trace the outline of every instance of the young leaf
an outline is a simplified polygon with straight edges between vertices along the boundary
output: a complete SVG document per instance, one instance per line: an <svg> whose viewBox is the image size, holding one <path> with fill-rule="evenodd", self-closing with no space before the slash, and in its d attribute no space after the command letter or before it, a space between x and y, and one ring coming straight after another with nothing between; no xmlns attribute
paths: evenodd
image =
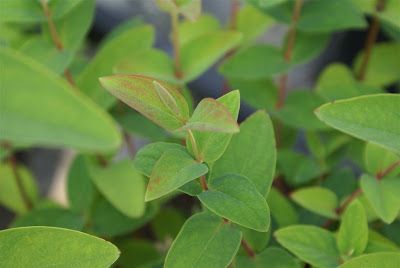
<svg viewBox="0 0 400 268"><path fill-rule="evenodd" d="M330 39L331 34L321 33L309 33L298 31L296 34L296 40L293 48L291 60L291 64L294 65L301 64L307 62L321 54L327 46ZM287 39L284 49L285 51L287 48Z"/></svg>
<svg viewBox="0 0 400 268"><path fill-rule="evenodd" d="M369 230L368 239L368 243L364 253L366 254L370 253L381 252L389 252L393 251L396 252L400 252L400 247L395 243L386 237L375 231L371 230Z"/></svg>
<svg viewBox="0 0 400 268"><path fill-rule="evenodd" d="M151 78L139 75L113 75L115 76L101 77L100 80L101 84L111 93L122 101L165 129L170 130L175 130L182 126L185 123L189 116L188 106L186 101L177 88L173 87L173 86ZM154 85L154 81L160 84L163 95L160 96L160 89ZM169 105L175 105L172 111ZM168 96L167 106L166 103L166 95ZM171 104L171 98L173 103Z"/></svg>
<svg viewBox="0 0 400 268"><path fill-rule="evenodd" d="M201 202L210 210L218 215L242 226L262 232L268 231L270 223L269 209L265 199L258 191L254 184L244 176L233 174L228 174L217 178L213 178L208 185L209 189L201 193L198 197Z"/></svg>
<svg viewBox="0 0 400 268"><path fill-rule="evenodd" d="M52 72L40 64L25 56L9 49L0 49L0 66L7 66L3 72L0 103L0 113L2 117L0 128L0 139L9 141L13 143L18 143L57 147L69 147L84 151L108 152L119 147L121 140L120 135L110 117L103 111L82 94L78 93Z"/></svg>
<svg viewBox="0 0 400 268"><path fill-rule="evenodd" d="M128 60L135 61L134 56L140 51L150 48L154 39L154 30L149 26L142 26L127 30L111 40L102 46L95 56L85 68L77 79L77 84L80 89L102 107L106 109L110 108L115 102L115 98L112 98L101 86L98 80L99 77L112 73L112 68L122 60Z"/></svg>
<svg viewBox="0 0 400 268"><path fill-rule="evenodd" d="M183 127L183 129L214 132L233 133L239 132L239 127L236 121L226 106L219 102L213 99L209 98L205 98L198 104L195 110L192 115L188 121Z"/></svg>
<svg viewBox="0 0 400 268"><path fill-rule="evenodd" d="M207 213L200 213L193 216L187 220L168 252L165 262L165 268L208 267L227 267L231 262L239 248L241 239L241 232L230 224L225 222L220 218L214 215Z"/></svg>
<svg viewBox="0 0 400 268"><path fill-rule="evenodd" d="M258 111L246 119L240 126L240 133L233 136L230 143L222 157L215 162L212 169L212 179L229 173L233 173L245 176L254 183L257 188L262 195L266 195L270 189L275 171L276 155L274 132L272 124L268 115L263 111Z"/></svg>
<svg viewBox="0 0 400 268"><path fill-rule="evenodd" d="M209 164L214 162L222 156L228 145L231 139L232 134L228 133L204 132L197 131L193 131L193 135L195 139L200 159ZM224 105L231 114L235 122L237 119L240 107L240 98L239 91L235 90L236 91L232 91L217 99L217 103L218 102ZM188 134L186 141L186 145L189 150L194 156L192 145Z"/></svg>
<svg viewBox="0 0 400 268"><path fill-rule="evenodd" d="M377 181L379 180L369 175L366 174L361 177L360 184L362 190L369 202L372 207L377 214L385 223L389 224L394 221L399 213L400 209L400 180L397 178L389 178Z"/></svg>
<svg viewBox="0 0 400 268"><path fill-rule="evenodd" d="M303 225L296 225L283 228L275 232L275 237L280 244L302 260L316 267L335 267L339 264L340 258L339 253L336 247L336 243L334 235L328 231L318 227Z"/></svg>
<svg viewBox="0 0 400 268"><path fill-rule="evenodd" d="M173 150L179 150L186 153L186 148L181 145L175 143L157 142L156 143L152 143L145 146L140 149L137 153L134 160L134 165L136 169L148 177L152 174L153 169L157 162L166 151Z"/></svg>
<svg viewBox="0 0 400 268"><path fill-rule="evenodd" d="M11 229L0 231L0 267L49 267L55 265L59 267L69 267L73 266L77 267L107 267L112 265L119 256L119 250L111 243L99 238L83 233L66 229L50 227L36 227L27 227Z"/></svg>
<svg viewBox="0 0 400 268"><path fill-rule="evenodd" d="M264 78L283 72L288 69L288 65L283 58L278 48L268 45L256 45L233 55L222 64L219 70L224 76L237 79L251 79L251 80Z"/></svg>
<svg viewBox="0 0 400 268"><path fill-rule="evenodd" d="M179 41L180 47L187 43L199 37L204 34L214 32L220 29L219 21L215 17L208 15L204 14L195 21L191 21L187 20L179 25Z"/></svg>
<svg viewBox="0 0 400 268"><path fill-rule="evenodd" d="M183 74L183 79L185 82L192 81L204 72L228 51L237 45L241 39L241 34L237 32L227 31L226 32L218 31L215 32L204 34L184 45L181 50L181 67Z"/></svg>
<svg viewBox="0 0 400 268"><path fill-rule="evenodd" d="M386 169L398 161L400 161L400 156L398 156L392 152L372 143L367 143L365 148L364 161L365 168L368 173L373 174L378 174ZM400 173L400 167L398 167L393 170L386 175L396 175Z"/></svg>
<svg viewBox="0 0 400 268"><path fill-rule="evenodd" d="M237 256L235 267L240 268L257 268L261 267L266 268L301 268L300 263L298 263L296 259L286 251L284 249L276 247L269 247L259 254L257 254L254 258L250 258L246 256Z"/></svg>
<svg viewBox="0 0 400 268"><path fill-rule="evenodd" d="M147 188L145 199L147 202L158 198L172 192L187 183L207 173L208 169L206 165L197 162L187 153L180 150L168 150L162 155L153 168Z"/></svg>
<svg viewBox="0 0 400 268"><path fill-rule="evenodd" d="M144 213L145 207L144 201L145 187L144 177L135 170L131 161L121 161L119 162L108 166L104 168L98 167L94 167L90 170L91 178L93 182L108 201L118 210L129 217L140 217Z"/></svg>
<svg viewBox="0 0 400 268"><path fill-rule="evenodd" d="M368 239L368 226L366 214L363 206L358 200L354 200L346 209L342 217L339 231L337 239L337 243L339 251L343 255L352 256L356 256L361 255L364 251L367 245Z"/></svg>
<svg viewBox="0 0 400 268"><path fill-rule="evenodd" d="M338 200L335 194L331 191L325 188L314 186L316 187L308 187L297 190L290 195L293 200L300 205L313 212L320 215L330 218L337 218L337 215L335 211L338 205Z"/></svg>
<svg viewBox="0 0 400 268"><path fill-rule="evenodd" d="M10 164L0 163L0 204L9 209L19 214L26 213L29 209L22 195L21 194L19 186L13 170ZM17 167L17 171L20 177L22 184L23 189L26 193L28 200L31 204L35 202L38 196L37 186L32 176L28 170L22 167Z"/></svg>
<svg viewBox="0 0 400 268"><path fill-rule="evenodd" d="M319 119L334 128L363 140L369 141L399 153L400 149L400 119L398 112L400 105L400 95L396 94L377 94L336 101L336 102L325 104L318 108L315 112Z"/></svg>
<svg viewBox="0 0 400 268"><path fill-rule="evenodd" d="M374 267L397 268L400 262L400 253L396 252L380 252L378 253L366 254L350 260L339 266L339 268L355 268Z"/></svg>
<svg viewBox="0 0 400 268"><path fill-rule="evenodd" d="M270 209L272 218L276 221L279 227L284 227L298 223L299 217L297 212L288 199L286 199L284 195L274 188L271 188L267 198L267 203Z"/></svg>

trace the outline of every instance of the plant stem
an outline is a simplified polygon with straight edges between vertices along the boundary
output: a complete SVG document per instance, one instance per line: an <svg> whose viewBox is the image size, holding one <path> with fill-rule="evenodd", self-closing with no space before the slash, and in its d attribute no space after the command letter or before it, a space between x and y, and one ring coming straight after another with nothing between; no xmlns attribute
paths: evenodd
<svg viewBox="0 0 400 268"><path fill-rule="evenodd" d="M128 152L130 156L130 158L134 159L136 152L136 150L135 145L133 140L132 142L132 136L125 130L123 130L123 134L125 142L126 143Z"/></svg>
<svg viewBox="0 0 400 268"><path fill-rule="evenodd" d="M25 206L28 211L32 209L33 205L25 189L22 179L18 170L17 162L16 158L14 154L11 154L9 157L9 161L15 180L22 200Z"/></svg>
<svg viewBox="0 0 400 268"><path fill-rule="evenodd" d="M374 44L375 44L379 31L380 26L380 22L378 16L375 14L373 17L369 31L367 37L365 44L364 53L364 57L363 57L361 65L357 78L361 81L365 79L365 77L367 69L370 59ZM376 11L379 12L383 10L385 5L385 0L378 0L378 2L376 6Z"/></svg>
<svg viewBox="0 0 400 268"><path fill-rule="evenodd" d="M172 37L173 53L175 69L175 75L178 79L182 78L183 74L181 68L180 50L179 39L179 16L178 12L174 11L173 10L170 14L171 18L171 25Z"/></svg>
<svg viewBox="0 0 400 268"><path fill-rule="evenodd" d="M399 166L400 166L400 160L399 160L395 162L390 165L385 169L377 173L376 176L377 180L381 180L384 177L390 173L396 168Z"/></svg>
<svg viewBox="0 0 400 268"><path fill-rule="evenodd" d="M301 12L304 2L304 0L295 0L295 5L293 10L291 23L289 29L287 45L286 49L284 53L284 58L287 63L290 63L295 42L296 38L297 31L296 29L297 25ZM286 95L287 87L288 73L284 73L279 80L279 87L278 100L276 106L277 109L281 109L284 104L285 99Z"/></svg>
<svg viewBox="0 0 400 268"><path fill-rule="evenodd" d="M200 177L200 183L203 191L209 190L208 189L208 185L206 179L206 178L204 175Z"/></svg>
<svg viewBox="0 0 400 268"><path fill-rule="evenodd" d="M242 239L241 241L241 245L245 251L247 255L251 258L255 258L256 255L254 251L246 240Z"/></svg>

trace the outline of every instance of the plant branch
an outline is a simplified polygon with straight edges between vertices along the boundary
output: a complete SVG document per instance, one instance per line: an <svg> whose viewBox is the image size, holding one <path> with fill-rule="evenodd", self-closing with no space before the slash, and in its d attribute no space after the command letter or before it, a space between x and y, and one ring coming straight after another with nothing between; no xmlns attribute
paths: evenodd
<svg viewBox="0 0 400 268"><path fill-rule="evenodd" d="M380 180L390 173L395 169L400 166L400 160L399 160L395 162L390 165L385 169L381 171L379 171L376 175L377 180Z"/></svg>
<svg viewBox="0 0 400 268"><path fill-rule="evenodd" d="M375 14L372 19L371 25L369 29L365 44L364 51L364 57L363 57L357 78L361 81L365 79L365 77L367 69L370 59L374 44L376 42L380 27L380 22L378 16ZM378 2L376 6L376 12L381 12L384 8L385 4L385 0L378 0Z"/></svg>
<svg viewBox="0 0 400 268"><path fill-rule="evenodd" d="M242 239L241 241L241 245L242 247L245 251L247 255L251 258L255 258L256 255L254 251L249 244L245 239Z"/></svg>
<svg viewBox="0 0 400 268"><path fill-rule="evenodd" d="M180 39L179 34L179 15L177 11L172 11L170 14L171 18L171 22L172 40L173 52L175 71L175 75L178 79L182 78L183 74L181 68L180 48L179 39Z"/></svg>
<svg viewBox="0 0 400 268"><path fill-rule="evenodd" d="M134 142L132 139L132 136L125 130L123 130L123 134L125 142L127 146L127 148L130 158L134 159L136 152L136 150Z"/></svg>
<svg viewBox="0 0 400 268"><path fill-rule="evenodd" d="M204 175L200 177L200 183L203 191L209 190L208 189L208 185L206 179L206 178Z"/></svg>
<svg viewBox="0 0 400 268"><path fill-rule="evenodd" d="M21 198L25 206L28 211L32 209L33 205L25 189L22 179L18 170L17 162L16 158L14 154L11 154L9 157L9 163L11 167Z"/></svg>
<svg viewBox="0 0 400 268"><path fill-rule="evenodd" d="M284 53L284 58L287 63L290 63L295 42L297 33L296 27L299 19L304 2L304 0L295 0L295 4L292 15L291 23L289 28L287 46ZM287 87L288 74L286 72L279 80L279 87L278 100L276 106L277 110L278 109L282 108L283 105L285 100L286 95Z"/></svg>

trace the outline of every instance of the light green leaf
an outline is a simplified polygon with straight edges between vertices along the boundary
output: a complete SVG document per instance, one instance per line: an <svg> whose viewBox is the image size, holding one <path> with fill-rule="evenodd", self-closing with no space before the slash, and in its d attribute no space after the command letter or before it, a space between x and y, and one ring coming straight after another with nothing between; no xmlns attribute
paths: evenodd
<svg viewBox="0 0 400 268"><path fill-rule="evenodd" d="M209 98L205 98L198 104L192 115L188 121L183 127L182 129L202 131L218 132L227 133L234 133L239 132L239 127L237 123L232 114L224 104L213 99Z"/></svg>
<svg viewBox="0 0 400 268"><path fill-rule="evenodd" d="M288 199L282 194L277 190L275 188L271 188L267 198L267 202L269 206L271 213L272 218L276 221L279 227L284 227L298 223L299 219L298 213Z"/></svg>
<svg viewBox="0 0 400 268"><path fill-rule="evenodd" d="M396 152L400 152L400 122L400 114L398 113L400 105L400 95L392 94L377 94L336 101L336 102L326 104L318 108L315 112L319 119L334 128L363 140L370 141L374 143Z"/></svg>
<svg viewBox="0 0 400 268"><path fill-rule="evenodd" d="M170 57L164 52L160 50L151 48L150 49L142 50L138 51L136 54L132 55L132 59L122 59L114 68L114 73L119 74L139 74L152 77L169 82L176 82L174 71L174 66Z"/></svg>
<svg viewBox="0 0 400 268"><path fill-rule="evenodd" d="M336 247L336 243L334 235L328 231L318 227L303 225L296 225L283 228L275 232L275 236L278 242L287 249L302 260L314 266L323 268L327 267L335 267L339 264L340 258L339 253Z"/></svg>
<svg viewBox="0 0 400 268"><path fill-rule="evenodd" d="M313 187L308 187L297 190L290 195L293 200L300 205L309 210L317 214L330 218L337 218L336 209L338 205L338 200L334 192L328 189L320 187L315 186Z"/></svg>
<svg viewBox="0 0 400 268"><path fill-rule="evenodd" d="M400 180L397 178L390 178L379 180L369 175L366 174L361 177L360 184L362 190L369 202L372 207L376 213L385 223L389 224L394 221L399 213L400 209Z"/></svg>
<svg viewBox="0 0 400 268"><path fill-rule="evenodd" d="M150 48L154 39L154 30L149 26L143 26L130 29L120 34L105 44L96 54L77 79L77 84L80 89L102 107L108 109L115 103L115 99L110 96L101 86L98 80L99 77L111 74L114 66L122 60L130 60L134 61L134 57L139 51Z"/></svg>
<svg viewBox="0 0 400 268"><path fill-rule="evenodd" d="M214 215L207 213L196 214L187 220L168 252L165 262L166 268L207 267L221 268L226 267L230 264L239 248L242 235L239 230L235 228L230 224L225 222L220 218Z"/></svg>
<svg viewBox="0 0 400 268"><path fill-rule="evenodd" d="M358 200L354 200L347 208L341 218L341 222L338 234L337 241L338 249L342 255L351 256L357 256L362 254L366 248L368 240L368 226L366 214L363 206Z"/></svg>
<svg viewBox="0 0 400 268"><path fill-rule="evenodd" d="M34 268L55 266L60 267L108 267L112 265L119 256L119 250L111 243L99 238L83 233L66 229L51 227L36 227L29 227L17 228L0 231L0 267L30 267Z"/></svg>
<svg viewBox="0 0 400 268"><path fill-rule="evenodd" d="M62 208L44 208L42 209L36 209L32 210L25 214L17 218L11 225L14 229L15 227L36 226L47 226L64 228L76 230L81 231L84 225L84 221L82 217L78 214L66 209Z"/></svg>
<svg viewBox="0 0 400 268"><path fill-rule="evenodd" d="M237 256L235 267L240 268L297 268L301 267L299 262L297 262L295 258L286 251L280 248L276 247L269 247L259 254L257 254L254 258L250 258L246 256Z"/></svg>
<svg viewBox="0 0 400 268"><path fill-rule="evenodd" d="M204 34L182 46L181 53L181 69L183 73L183 79L185 82L192 81L204 72L210 67L227 52L238 44L242 38L241 33L229 31L222 32L222 31L215 32Z"/></svg>
<svg viewBox="0 0 400 268"><path fill-rule="evenodd" d="M290 127L308 130L323 130L328 128L324 124L320 122L313 112L317 107L324 103L324 100L317 95L313 91L299 90L290 92L287 98L283 107L273 114L283 123Z"/></svg>
<svg viewBox="0 0 400 268"><path fill-rule="evenodd" d="M398 29L399 31L400 27L400 19L398 15L400 12L400 2L395 0L386 0L385 3L385 7L383 11L379 12L378 13L378 17L385 22L389 23L392 26Z"/></svg>
<svg viewBox="0 0 400 268"><path fill-rule="evenodd" d="M209 189L201 193L198 197L201 202L210 210L218 215L242 226L262 232L268 231L270 223L270 215L268 206L266 200L258 191L254 184L244 176L233 174L229 174L212 179L208 185Z"/></svg>
<svg viewBox="0 0 400 268"><path fill-rule="evenodd" d="M339 266L341 268L355 268L374 267L397 268L400 262L400 253L388 252L382 252L378 253L375 253L362 255L356 258L354 258L350 260Z"/></svg>
<svg viewBox="0 0 400 268"><path fill-rule="evenodd" d="M188 106L184 98L177 88L169 84L156 80L152 78L139 75L113 75L115 76L101 77L100 80L102 86L119 99L151 120L155 123L168 130L175 130L184 125L189 116ZM173 111L168 107L160 96L157 89L154 84L155 81L161 85L166 90L168 95L172 98L176 105L176 111Z"/></svg>
<svg viewBox="0 0 400 268"><path fill-rule="evenodd" d="M288 1L289 0L248 0L248 1L256 3L262 7L262 8L267 9L274 6L281 4Z"/></svg>
<svg viewBox="0 0 400 268"><path fill-rule="evenodd" d="M240 133L233 136L230 143L222 157L215 162L212 169L212 179L229 173L233 173L245 176L254 183L261 194L266 195L270 189L275 171L276 155L274 132L270 117L263 111L258 111L250 116L240 125Z"/></svg>
<svg viewBox="0 0 400 268"><path fill-rule="evenodd" d="M20 192L15 176L14 172L10 164L0 164L0 204L9 209L19 214L27 212L28 210L27 206ZM21 166L22 167L17 167L17 171L22 183L22 186L30 202L33 203L38 199L38 193L37 186L32 176L28 170Z"/></svg>
<svg viewBox="0 0 400 268"><path fill-rule="evenodd" d="M246 5L240 9L237 15L237 30L243 34L243 37L241 42L244 46L250 43L265 32L267 29L273 25L274 21L272 18L265 14L264 14L256 8L249 5Z"/></svg>
<svg viewBox="0 0 400 268"><path fill-rule="evenodd" d="M330 39L330 34L322 33L309 33L298 31L296 34L296 38L294 46L292 52L291 60L291 64L300 64L311 60L319 55L324 51L327 46ZM286 39L285 49L286 51L287 41Z"/></svg>
<svg viewBox="0 0 400 268"><path fill-rule="evenodd" d="M210 164L214 162L222 156L228 145L233 134L225 133L207 132L193 131L193 135L195 139L197 146L199 157L201 159L205 162ZM235 90L236 91L232 91L217 99L217 103L218 102L224 105L231 114L236 123L240 107L240 96L239 91ZM186 145L189 151L194 155L192 147L189 136L187 136Z"/></svg>
<svg viewBox="0 0 400 268"><path fill-rule="evenodd" d="M22 143L46 146L69 147L84 151L108 152L119 147L121 140L120 135L110 117L103 111L82 94L80 94L49 70L33 60L14 51L6 49L0 49L0 66L8 66L3 71L0 104L1 123L0 128L0 139L9 141L13 143Z"/></svg>
<svg viewBox="0 0 400 268"><path fill-rule="evenodd" d="M137 153L134 160L134 165L137 170L142 173L149 178L157 162L166 151L173 150L179 150L186 153L186 149L182 145L174 143L159 142L155 142L147 145L140 149Z"/></svg>
<svg viewBox="0 0 400 268"><path fill-rule="evenodd" d="M386 86L399 80L400 74L400 62L397 60L400 56L400 43L396 43L380 43L375 45L371 53L370 57L363 82L367 85L374 86ZM363 50L357 57L354 62L353 70L358 74L364 55Z"/></svg>
<svg viewBox="0 0 400 268"><path fill-rule="evenodd" d="M400 249L398 245L386 237L375 231L371 230L369 230L368 239L368 243L364 253L386 252L391 251L400 252Z"/></svg>
<svg viewBox="0 0 400 268"><path fill-rule="evenodd" d="M283 58L279 49L270 45L255 45L239 52L230 57L220 66L219 71L226 77L238 79L260 79L269 77L269 76L283 72L288 69L288 65Z"/></svg>
<svg viewBox="0 0 400 268"><path fill-rule="evenodd" d="M117 210L130 217L139 217L144 213L145 207L144 201L145 187L144 177L136 171L131 162L127 160L114 163L104 168L98 167L94 167L90 170L91 178L93 182L104 196Z"/></svg>
<svg viewBox="0 0 400 268"><path fill-rule="evenodd" d="M147 201L153 200L172 192L185 184L207 173L208 169L206 165L197 162L186 152L179 150L168 150L162 155L153 168L147 188L145 199Z"/></svg>
<svg viewBox="0 0 400 268"><path fill-rule="evenodd" d="M200 17L195 21L191 21L187 20L180 24L178 29L179 33L179 41L180 47L187 43L201 36L201 35L217 31L220 27L219 22L215 17L205 14Z"/></svg>
<svg viewBox="0 0 400 268"><path fill-rule="evenodd" d="M364 164L367 172L371 174L378 174L385 170L398 161L400 161L400 157L392 152L372 143L367 143L365 148L364 159ZM393 170L386 175L394 176L400 173L400 166L399 166Z"/></svg>

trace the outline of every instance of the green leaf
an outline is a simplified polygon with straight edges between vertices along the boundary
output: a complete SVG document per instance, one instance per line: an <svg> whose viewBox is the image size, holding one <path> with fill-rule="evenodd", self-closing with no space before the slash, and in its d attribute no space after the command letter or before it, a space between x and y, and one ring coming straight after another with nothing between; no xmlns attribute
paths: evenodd
<svg viewBox="0 0 400 268"><path fill-rule="evenodd" d="M185 184L207 173L208 169L206 165L197 162L186 152L179 150L167 150L156 163L153 168L147 188L145 199L147 201L153 200L172 192Z"/></svg>
<svg viewBox="0 0 400 268"><path fill-rule="evenodd" d="M168 130L175 130L184 125L189 116L188 106L184 98L177 88L169 84L156 80L152 78L139 75L113 75L115 76L101 77L100 80L102 86L115 96L128 105L136 110L155 123ZM170 97L169 101L174 104L175 108L173 111L164 98L166 96ZM160 87L161 85L161 90L166 94L160 95Z"/></svg>
<svg viewBox="0 0 400 268"><path fill-rule="evenodd" d="M295 65L296 64L300 64L311 60L319 55L324 51L327 46L330 39L330 34L322 33L309 33L298 31L296 34L296 40L292 52L291 60L291 64ZM285 50L287 46L287 41L286 39Z"/></svg>
<svg viewBox="0 0 400 268"><path fill-rule="evenodd" d="M248 1L258 5L264 9L267 9L272 7L283 3L289 1L287 0L248 0Z"/></svg>
<svg viewBox="0 0 400 268"><path fill-rule="evenodd" d="M156 142L147 145L141 148L137 153L134 160L134 165L137 170L142 173L149 178L157 162L161 157L164 153L170 150L179 150L186 153L186 149L182 145L174 143L160 142Z"/></svg>
<svg viewBox="0 0 400 268"><path fill-rule="evenodd" d="M254 258L250 258L246 256L237 256L235 267L240 268L252 268L252 267L256 268L260 267L267 268L301 268L300 264L297 262L295 258L286 251L280 248L276 247L269 247L259 254L257 254Z"/></svg>
<svg viewBox="0 0 400 268"><path fill-rule="evenodd" d="M354 6L350 0L328 1L311 0L304 3L303 7L301 10L300 17L297 24L297 28L302 31L309 32L328 33L333 31L337 31L351 29L357 29L366 27L367 25L362 13ZM292 12L294 8L294 1L286 1L285 3L266 10L266 12L278 19L286 23L290 23L292 16Z"/></svg>
<svg viewBox="0 0 400 268"><path fill-rule="evenodd" d="M385 9L380 12L378 12L378 17L385 22L389 23L392 26L398 29L400 29L400 20L398 15L400 11L400 4L398 1L394 0L388 0L386 1L385 2Z"/></svg>
<svg viewBox="0 0 400 268"><path fill-rule="evenodd" d="M1 6L0 21L3 22L13 22L32 23L46 21L46 17L41 6L40 1L13 0L12 0L2 0ZM80 0L74 0L66 1L54 0L49 2L49 8L52 14L52 18L56 20L61 18L70 12L75 6L84 1Z"/></svg>
<svg viewBox="0 0 400 268"><path fill-rule="evenodd" d="M363 140L370 141L374 143L396 152L400 152L400 139L398 139L400 132L400 115L397 113L400 106L400 95L392 94L377 94L336 101L336 102L326 104L318 108L315 112L320 120L334 128Z"/></svg>
<svg viewBox="0 0 400 268"><path fill-rule="evenodd" d="M231 139L232 134L226 133L207 132L201 131L193 131L193 135L197 146L199 158L205 162L210 164L214 162L220 158L226 149ZM224 105L231 114L236 123L240 107L240 96L239 91L235 90L236 91L232 91L217 99L217 103L218 102ZM186 140L186 145L189 151L194 155L192 145L188 134Z"/></svg>
<svg viewBox="0 0 400 268"><path fill-rule="evenodd" d="M345 169L335 170L325 178L321 184L322 187L329 189L334 192L337 196L339 200L341 200L345 197L349 195L354 191L355 191L358 186L358 182L352 170L351 170L347 168Z"/></svg>
<svg viewBox="0 0 400 268"><path fill-rule="evenodd" d="M166 240L175 238L179 232L186 219L182 213L178 210L173 208L163 208L160 212L154 219L151 223L151 227L157 238L163 241Z"/></svg>
<svg viewBox="0 0 400 268"><path fill-rule="evenodd" d="M208 15L204 14L195 21L191 21L187 20L180 24L178 29L179 33L179 45L182 46L187 43L201 36L201 35L217 31L220 27L219 22L215 17Z"/></svg>
<svg viewBox="0 0 400 268"><path fill-rule="evenodd" d="M237 15L237 30L243 34L243 37L241 43L244 45L248 44L255 40L258 37L264 33L269 28L273 25L274 21L273 19L260 11L254 7L246 5L240 9Z"/></svg>
<svg viewBox="0 0 400 268"><path fill-rule="evenodd" d="M121 251L121 255L117 263L117 267L127 268L134 267L147 267L146 265L153 262L156 260L161 258L160 254L152 243L148 241L144 240L135 239L135 240L128 239L124 239L123 241L115 243L116 245Z"/></svg>
<svg viewBox="0 0 400 268"><path fill-rule="evenodd" d="M367 143L365 149L364 160L364 164L367 172L371 174L378 174L385 170L398 161L400 161L400 157L392 152L372 143ZM398 167L393 170L386 175L395 175L400 174L400 167Z"/></svg>
<svg viewBox="0 0 400 268"><path fill-rule="evenodd" d="M134 231L142 227L154 218L159 210L158 205L153 202L146 206L146 210L143 216L139 218L132 218L128 217L121 213L111 205L108 201L104 199L100 199L93 205L93 209L90 221L90 228L88 231L97 235L107 237L122 236Z"/></svg>
<svg viewBox="0 0 400 268"><path fill-rule="evenodd" d="M131 161L125 160L108 166L104 168L99 167L95 168L93 167L90 171L92 180L99 190L104 196L117 210L130 217L139 217L143 215L145 208L144 200L145 186L144 177L136 171Z"/></svg>
<svg viewBox="0 0 400 268"><path fill-rule="evenodd" d="M313 112L317 107L324 103L324 100L317 95L313 91L300 90L290 92L287 98L283 107L273 114L283 123L290 127L308 130L324 130L328 128L324 124L320 122Z"/></svg>
<svg viewBox="0 0 400 268"><path fill-rule="evenodd" d="M400 74L400 64L398 60L400 53L400 43L391 42L393 43L380 43L375 45L371 53L370 57L363 82L368 85L377 87L378 86L386 86L399 80ZM362 51L357 57L354 62L354 66L353 67L355 72L359 73L364 55L365 51Z"/></svg>
<svg viewBox="0 0 400 268"><path fill-rule="evenodd" d="M119 74L139 74L156 78L157 79L169 82L176 82L174 71L174 66L172 61L170 57L164 52L160 50L151 48L144 50L140 50L135 54L131 56L134 60L130 59L122 59L114 68L114 73Z"/></svg>
<svg viewBox="0 0 400 268"><path fill-rule="evenodd" d="M268 77L272 75L284 72L288 69L288 65L283 58L279 49L270 45L255 45L239 52L230 57L220 66L219 71L226 77L238 79L260 79Z"/></svg>
<svg viewBox="0 0 400 268"><path fill-rule="evenodd" d="M115 99L110 96L101 86L98 80L99 77L111 74L114 66L122 60L130 59L134 61L134 56L140 51L150 48L154 39L154 30L149 26L143 26L130 29L120 34L105 44L96 54L77 79L77 84L80 89L102 107L108 109L115 103Z"/></svg>
<svg viewBox="0 0 400 268"><path fill-rule="evenodd" d="M256 252L260 252L265 249L269 242L270 242L272 225L271 226L267 232L259 232L252 229L249 229L244 227L240 227L243 236L242 240L246 240L246 241L252 249Z"/></svg>
<svg viewBox="0 0 400 268"><path fill-rule="evenodd" d="M62 267L109 267L116 261L119 256L119 250L111 243L99 238L83 233L66 229L51 227L41 227L29 227L17 228L0 231L0 267L49 267L53 266Z"/></svg>
<svg viewBox="0 0 400 268"><path fill-rule="evenodd" d="M36 226L48 226L64 228L71 229L79 231L83 229L84 223L83 218L78 214L66 209L62 208L44 208L42 209L35 209L17 218L11 225L14 229L15 227Z"/></svg>
<svg viewBox="0 0 400 268"><path fill-rule="evenodd" d="M7 165L2 163L0 165L0 204L9 209L19 214L25 213L29 210L22 196L21 195L19 187L16 180L14 172L10 164ZM37 186L32 176L28 170L21 166L17 167L17 171L22 183L22 186L30 202L33 203L37 200L38 196L38 191Z"/></svg>
<svg viewBox="0 0 400 268"><path fill-rule="evenodd" d="M220 31L204 34L183 45L181 51L181 69L183 73L183 80L186 82L191 81L198 77L210 67L227 52L238 44L241 39L241 34L237 32L227 31L224 32Z"/></svg>
<svg viewBox="0 0 400 268"><path fill-rule="evenodd" d="M288 199L282 194L277 190L275 188L271 188L267 198L267 203L270 209L272 218L276 221L279 227L284 227L298 223L299 219L298 213Z"/></svg>
<svg viewBox="0 0 400 268"><path fill-rule="evenodd" d="M225 222L220 218L214 215L207 213L200 213L193 216L187 220L168 252L165 262L165 268L171 267L175 268L186 267L226 267L231 263L239 248L242 235L239 230L234 228L231 224Z"/></svg>
<svg viewBox="0 0 400 268"><path fill-rule="evenodd" d="M233 173L241 175L247 178L254 183L257 188L262 195L266 195L270 189L275 171L276 155L274 132L271 120L267 114L263 111L258 111L250 116L240 125L240 133L233 136L230 143L222 157L215 162L212 169L212 179L229 173Z"/></svg>
<svg viewBox="0 0 400 268"><path fill-rule="evenodd" d="M347 208L341 218L341 222L338 234L337 241L338 249L342 255L351 256L357 256L362 254L366 248L368 241L368 226L366 214L363 206L358 200L354 200Z"/></svg>
<svg viewBox="0 0 400 268"><path fill-rule="evenodd" d="M392 241L386 237L372 230L369 230L368 239L368 243L364 253L387 252L390 251L400 252L400 248Z"/></svg>
<svg viewBox="0 0 400 268"><path fill-rule="evenodd" d="M400 180L397 178L390 178L379 180L369 175L366 174L361 177L360 184L362 190L369 202L372 207L377 214L385 223L389 224L395 220L399 213L400 209Z"/></svg>
<svg viewBox="0 0 400 268"><path fill-rule="evenodd" d="M235 174L229 174L212 179L208 185L209 189L201 193L198 197L201 202L210 210L220 216L242 226L262 232L268 231L270 223L269 209L266 201L252 182L243 176Z"/></svg>
<svg viewBox="0 0 400 268"><path fill-rule="evenodd" d="M94 188L91 180L91 176L89 172L90 165L91 163L89 158L83 155L80 155L75 158L70 167L68 171L67 180L67 194L69 203L69 207L74 211L79 212L83 212L88 210L93 202L94 198L96 192Z"/></svg>
<svg viewBox="0 0 400 268"><path fill-rule="evenodd" d="M337 267L340 260L339 253L336 247L336 243L334 235L328 231L318 227L303 225L296 225L283 228L275 232L275 236L278 242L295 255L302 260L316 267Z"/></svg>
<svg viewBox="0 0 400 268"><path fill-rule="evenodd" d="M378 253L366 254L350 260L339 266L341 268L355 268L374 267L397 268L399 263L400 263L400 253L388 252L382 252Z"/></svg>
<svg viewBox="0 0 400 268"><path fill-rule="evenodd" d="M290 195L293 200L300 205L309 210L315 213L326 217L335 219L337 216L335 209L337 208L338 204L338 200L334 192L328 189L316 186L308 187L297 190Z"/></svg>
<svg viewBox="0 0 400 268"><path fill-rule="evenodd" d="M239 127L237 123L232 114L224 104L213 99L209 98L205 98L198 104L192 115L188 121L183 127L183 129L191 130L215 132L230 133L234 133L239 132Z"/></svg>
<svg viewBox="0 0 400 268"><path fill-rule="evenodd" d="M0 49L0 65L8 67L3 72L0 103L0 113L2 117L0 128L0 139L7 140L12 143L20 143L56 147L69 147L84 151L108 152L119 147L121 140L120 135L110 117L103 111L82 94L77 92L64 81L49 70L33 60L14 51L6 49Z"/></svg>

